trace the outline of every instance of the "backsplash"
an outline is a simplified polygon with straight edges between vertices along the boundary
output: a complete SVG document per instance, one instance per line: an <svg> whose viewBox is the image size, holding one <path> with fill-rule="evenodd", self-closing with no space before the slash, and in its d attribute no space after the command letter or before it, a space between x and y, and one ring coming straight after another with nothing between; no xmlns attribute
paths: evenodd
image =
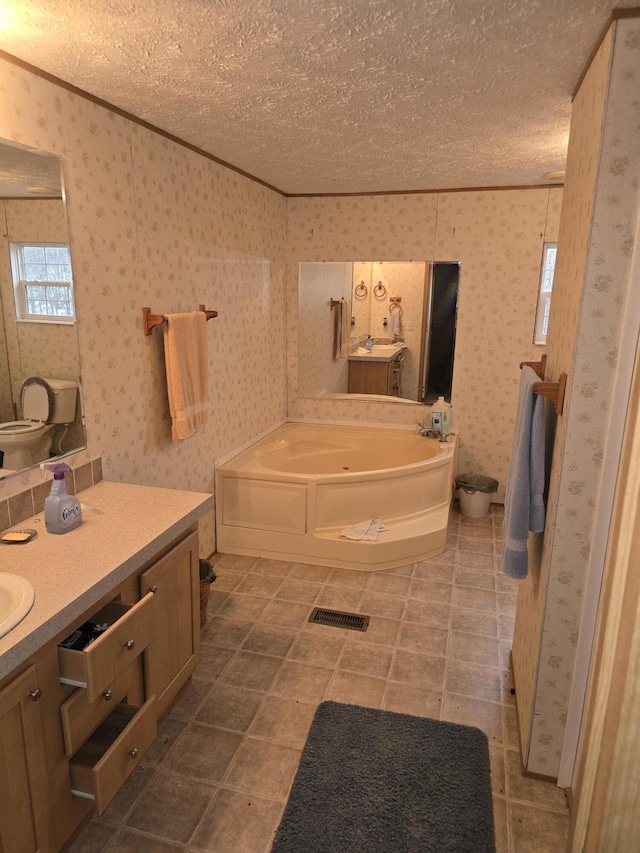
<svg viewBox="0 0 640 853"><path fill-rule="evenodd" d="M0 495L0 532L19 524L34 515L44 511L44 502L51 490L52 477L48 472L40 471L40 482L34 484L3 499ZM102 465L102 458L98 457L87 462L83 462L65 476L67 491L71 494L77 494L103 480ZM0 491L11 491L6 486L15 484L16 480L12 478L6 483L0 480ZM30 478L38 477L36 472L28 471ZM65 461L69 465L70 460L65 457Z"/></svg>

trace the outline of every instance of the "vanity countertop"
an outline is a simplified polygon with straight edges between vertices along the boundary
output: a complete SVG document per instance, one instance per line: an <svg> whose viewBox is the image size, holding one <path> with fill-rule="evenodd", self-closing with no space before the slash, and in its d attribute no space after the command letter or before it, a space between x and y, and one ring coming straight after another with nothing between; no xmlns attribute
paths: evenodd
<svg viewBox="0 0 640 853"><path fill-rule="evenodd" d="M397 345L399 346L389 345L384 345L380 346L374 345L371 352L366 351L363 347L359 347L356 351L348 356L348 361L362 361L385 362L389 363L397 358L398 354L401 352L405 345Z"/></svg>
<svg viewBox="0 0 640 853"><path fill-rule="evenodd" d="M62 535L46 533L43 512L13 527L17 529L36 529L39 535L29 543L16 545L0 545L0 571L21 575L34 586L35 596L33 607L21 622L0 639L0 678L5 676L120 583L124 581L163 548L183 533L214 505L212 494L200 493L103 481L79 493L83 511L83 523L74 530Z"/></svg>

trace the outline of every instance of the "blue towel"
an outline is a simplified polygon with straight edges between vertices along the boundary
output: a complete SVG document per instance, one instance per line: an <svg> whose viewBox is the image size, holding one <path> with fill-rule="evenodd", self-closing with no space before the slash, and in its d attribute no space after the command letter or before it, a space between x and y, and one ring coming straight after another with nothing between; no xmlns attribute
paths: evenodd
<svg viewBox="0 0 640 853"><path fill-rule="evenodd" d="M545 521L544 490L545 480L545 449L544 398L533 393L532 386L541 380L530 367L526 366L521 371L518 410L505 501L505 515L503 525L503 547L502 560L504 573L514 579L524 579L528 571L528 558L527 541L529 532L543 532Z"/></svg>

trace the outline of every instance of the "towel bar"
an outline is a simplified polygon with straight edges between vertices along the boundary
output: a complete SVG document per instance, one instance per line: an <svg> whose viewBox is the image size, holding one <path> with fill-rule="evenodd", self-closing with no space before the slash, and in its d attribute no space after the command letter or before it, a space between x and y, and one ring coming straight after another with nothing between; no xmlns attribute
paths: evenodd
<svg viewBox="0 0 640 853"><path fill-rule="evenodd" d="M562 413L566 387L567 373L561 373L558 380L554 382L550 382L544 381L545 370L546 366L546 354L543 354L539 362L520 362L520 370L525 366L531 367L543 381L533 384L532 389L534 393L541 395L549 399L554 403L556 412L560 416Z"/></svg>
<svg viewBox="0 0 640 853"><path fill-rule="evenodd" d="M167 319L165 315L160 315L150 314L150 307L143 307L142 311L143 315L143 327L145 336L151 335L153 327L164 323ZM218 312L214 310L207 310L204 305L200 304L197 310L204 312L207 320L209 320L218 316Z"/></svg>

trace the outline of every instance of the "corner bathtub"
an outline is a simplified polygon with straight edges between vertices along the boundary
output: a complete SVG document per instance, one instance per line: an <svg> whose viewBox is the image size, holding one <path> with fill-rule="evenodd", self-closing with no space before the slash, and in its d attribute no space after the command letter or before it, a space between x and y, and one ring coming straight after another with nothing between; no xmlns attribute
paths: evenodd
<svg viewBox="0 0 640 853"><path fill-rule="evenodd" d="M457 454L456 437L452 435L446 445L412 431L334 425L286 424L219 467L216 473L216 512L217 548L220 553L239 554L368 571L393 568L438 555L445 549ZM371 518L380 518L388 527L374 543L340 538L343 528Z"/></svg>
<svg viewBox="0 0 640 853"><path fill-rule="evenodd" d="M217 550L222 553L242 554L369 571L392 568L435 556L445 549L457 451L455 435L443 444L412 431L335 425L285 424L217 469L216 476ZM372 518L380 518L390 530L381 532L377 541L352 541L339 536L345 527Z"/></svg>

